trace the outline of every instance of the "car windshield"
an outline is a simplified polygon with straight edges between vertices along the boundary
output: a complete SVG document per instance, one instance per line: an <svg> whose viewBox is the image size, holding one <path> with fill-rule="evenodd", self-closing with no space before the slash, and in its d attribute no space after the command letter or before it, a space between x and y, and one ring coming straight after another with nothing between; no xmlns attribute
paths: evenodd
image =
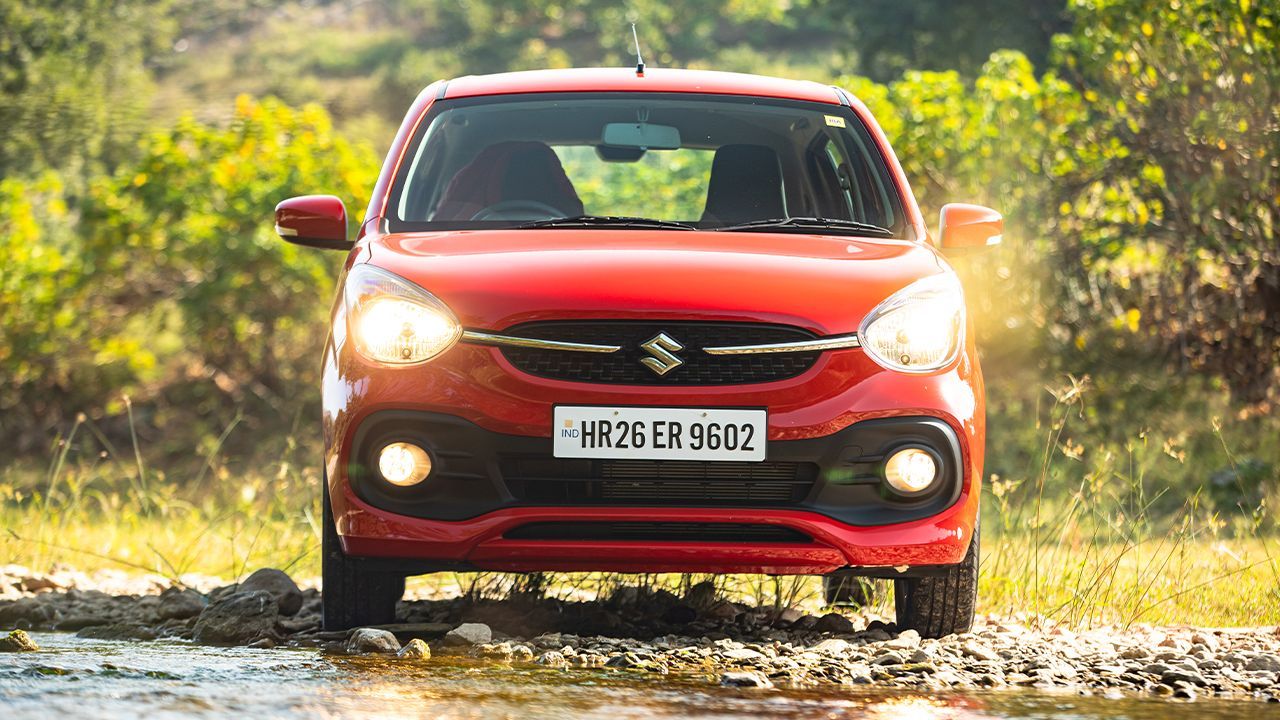
<svg viewBox="0 0 1280 720"><path fill-rule="evenodd" d="M866 127L848 107L818 103L728 96L601 93L537 94L462 99L438 103L411 141L389 202L388 223L393 230L577 227L655 228L828 233L901 237L905 226L900 200L888 169Z"/></svg>

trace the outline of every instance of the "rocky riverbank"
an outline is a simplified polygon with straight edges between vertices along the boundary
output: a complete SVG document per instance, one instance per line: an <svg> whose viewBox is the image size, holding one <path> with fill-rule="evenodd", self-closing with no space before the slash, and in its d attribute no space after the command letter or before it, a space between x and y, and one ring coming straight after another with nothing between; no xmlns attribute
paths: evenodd
<svg viewBox="0 0 1280 720"><path fill-rule="evenodd" d="M829 683L922 689L963 689L1029 686L1087 693L1143 693L1189 699L1215 696L1280 701L1280 633L1279 629L1101 628L1078 633L1024 620L981 618L971 633L933 640L854 613L807 614L794 609L758 608L721 599L708 584L696 585L683 595L624 588L601 602L568 602L544 598L469 601L461 598L401 602L397 624L346 632L324 632L320 627L320 595L316 589L302 589L279 570L259 570L233 586L202 579L203 587L173 587L151 578L146 585L93 587L88 576L39 577L12 566L0 570L0 628L70 631L86 637L128 640L180 639L215 645L320 647L334 653L388 655L395 662L423 662L435 654L463 653L505 663L636 672L703 674L723 684L765 688L776 685L803 686Z"/></svg>

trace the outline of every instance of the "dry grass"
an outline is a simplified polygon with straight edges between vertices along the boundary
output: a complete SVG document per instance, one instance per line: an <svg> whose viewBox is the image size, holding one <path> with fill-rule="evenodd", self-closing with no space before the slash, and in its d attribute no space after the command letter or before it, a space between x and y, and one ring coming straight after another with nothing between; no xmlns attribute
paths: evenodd
<svg viewBox="0 0 1280 720"><path fill-rule="evenodd" d="M1149 441L1141 436L1123 450L1096 453L1067 492L1056 470L1061 463L1079 463L1081 451L1063 437L1073 412L1079 411L1079 388L1070 386L1060 393L1046 426L1043 462L1038 473L1021 482L992 477L985 485L983 562L980 589L982 611L999 615L1028 613L1079 626L1138 623L1254 626L1280 623L1280 541L1265 503L1224 513L1193 492L1178 506L1139 470L1134 458ZM88 571L109 567L174 577L192 573L232 578L262 566L282 567L301 578L319 575L319 475L291 440L275 460L249 472L235 470L219 458L222 437L212 441L190 472L168 474L147 467L143 448L89 458L72 455L81 426L77 422L44 469L11 466L0 473L0 560L46 571L61 565ZM532 577L448 574L412 581L410 587L427 594L446 592L488 596L517 592L575 598L606 596L627 583L682 591L704 576L622 576L596 573ZM815 578L710 577L724 597L779 607L820 604L820 586ZM890 593L883 593L879 611L891 616Z"/></svg>

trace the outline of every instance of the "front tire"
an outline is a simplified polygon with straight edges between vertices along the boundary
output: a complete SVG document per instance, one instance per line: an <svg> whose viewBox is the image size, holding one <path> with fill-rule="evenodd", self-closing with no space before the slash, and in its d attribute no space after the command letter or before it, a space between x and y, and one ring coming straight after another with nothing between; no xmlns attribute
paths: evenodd
<svg viewBox="0 0 1280 720"><path fill-rule="evenodd" d="M343 552L334 520L326 478L323 490L322 547L322 622L325 631L344 630L363 626L389 624L395 621L396 604L403 595L405 584L403 575L372 569L359 559L349 557Z"/></svg>
<svg viewBox="0 0 1280 720"><path fill-rule="evenodd" d="M894 581L897 624L900 630L915 629L924 638L940 638L951 634L967 632L971 629L975 613L980 549L980 534L975 524L974 535L964 559L942 576L898 579Z"/></svg>

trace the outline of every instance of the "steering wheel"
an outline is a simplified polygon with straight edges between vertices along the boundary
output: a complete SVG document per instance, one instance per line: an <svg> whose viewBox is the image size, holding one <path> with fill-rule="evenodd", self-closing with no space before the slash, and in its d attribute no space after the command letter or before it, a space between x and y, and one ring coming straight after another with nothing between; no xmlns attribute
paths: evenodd
<svg viewBox="0 0 1280 720"><path fill-rule="evenodd" d="M471 219L475 221L492 220L537 220L564 217L564 213L560 210L542 202L530 200L505 200L486 207L477 212Z"/></svg>

